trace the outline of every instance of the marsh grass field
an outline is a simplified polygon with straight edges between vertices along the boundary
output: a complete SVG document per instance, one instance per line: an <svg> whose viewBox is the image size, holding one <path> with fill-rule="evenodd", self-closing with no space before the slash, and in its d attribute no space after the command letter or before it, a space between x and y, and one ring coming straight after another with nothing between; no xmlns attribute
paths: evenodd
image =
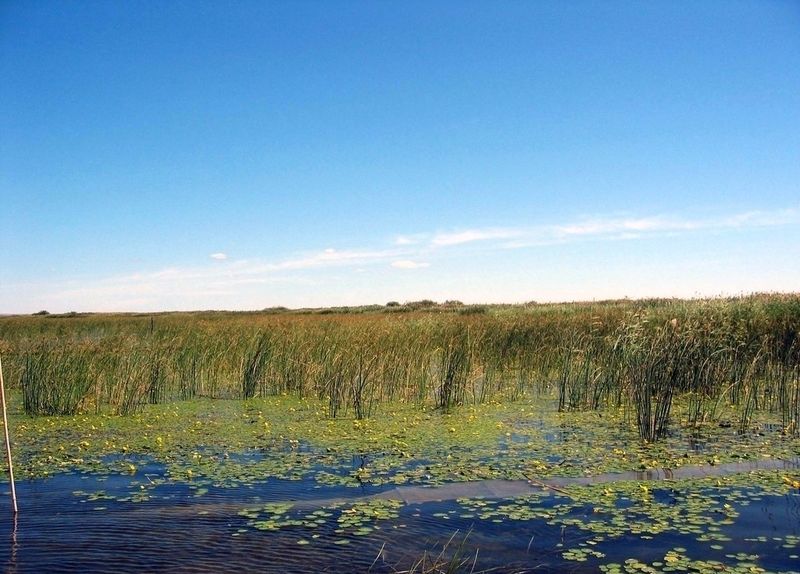
<svg viewBox="0 0 800 574"><path fill-rule="evenodd" d="M8 571L376 571L796 572L800 570L800 296L775 294L726 299L613 301L591 303L482 306L425 301L369 307L305 310L272 309L249 313L84 314L0 317L0 350L11 407L10 424L20 500L19 519L4 519L11 543L1 552Z"/></svg>

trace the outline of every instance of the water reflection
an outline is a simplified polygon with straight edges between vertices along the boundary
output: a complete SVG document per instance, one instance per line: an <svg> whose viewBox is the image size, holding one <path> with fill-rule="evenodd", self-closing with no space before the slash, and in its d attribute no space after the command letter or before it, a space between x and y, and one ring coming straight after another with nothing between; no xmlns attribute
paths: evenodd
<svg viewBox="0 0 800 574"><path fill-rule="evenodd" d="M17 573L17 560L18 542L17 538L18 522L19 517L18 513L13 513L12 526L12 530L10 538L10 551L9 560L7 565L6 572L11 573Z"/></svg>

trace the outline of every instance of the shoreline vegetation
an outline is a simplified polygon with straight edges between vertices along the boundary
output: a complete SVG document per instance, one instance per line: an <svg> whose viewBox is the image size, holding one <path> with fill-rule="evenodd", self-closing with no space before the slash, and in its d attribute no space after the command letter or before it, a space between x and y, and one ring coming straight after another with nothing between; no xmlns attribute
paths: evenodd
<svg viewBox="0 0 800 574"><path fill-rule="evenodd" d="M528 393L557 396L559 411L598 411L623 408L644 441L656 441L667 434L676 398L685 406L680 418L691 427L713 421L746 431L756 410L777 414L785 433L798 434L800 420L800 294L765 294L733 298L694 300L662 299L605 301L593 303L502 305L466 305L452 301L439 304L428 300L402 304L309 310L268 309L260 312L213 312L146 314L86 314L10 316L0 318L0 346L9 385L21 391L27 415L67 415L79 413L132 414L147 405L199 398L251 398L283 395L324 401L328 416L368 419L379 405L399 401L449 411L459 406L516 400Z"/></svg>

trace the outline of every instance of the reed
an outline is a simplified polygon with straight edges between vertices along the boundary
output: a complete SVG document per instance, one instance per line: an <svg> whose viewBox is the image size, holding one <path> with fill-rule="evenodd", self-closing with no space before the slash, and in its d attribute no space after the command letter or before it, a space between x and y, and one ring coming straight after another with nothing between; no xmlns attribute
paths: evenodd
<svg viewBox="0 0 800 574"><path fill-rule="evenodd" d="M445 337L443 344L439 351L439 383L436 392L436 403L439 408L446 411L463 402L464 395L471 366L471 359L469 345L469 330L452 329Z"/></svg>
<svg viewBox="0 0 800 574"><path fill-rule="evenodd" d="M272 337L268 331L260 335L252 342L245 358L242 379L242 397L246 399L255 397L257 390L261 389L263 393L267 384L266 377L273 352Z"/></svg>
<svg viewBox="0 0 800 574"><path fill-rule="evenodd" d="M77 350L57 347L53 348L45 347L25 354L23 361L23 368L19 382L23 392L24 409L26 413L36 415L71 415L77 413L81 404L89 394L93 384L92 369L92 358L89 352L83 349Z"/></svg>
<svg viewBox="0 0 800 574"><path fill-rule="evenodd" d="M467 552L467 541L471 533L471 529L459 538L459 530L455 531L443 545L439 551L424 551L421 557L417 558L409 569L403 570L393 570L397 574L440 574L479 573L475 570L479 552L477 548L474 554Z"/></svg>
<svg viewBox="0 0 800 574"><path fill-rule="evenodd" d="M67 414L90 409L124 413L140 410L144 405L198 397L243 398L281 394L318 397L328 403L329 416L370 417L379 403L402 401L449 410L463 404L516 399L528 393L553 394L561 410L596 410L608 405L625 406L644 440L657 440L667 433L678 403L684 423L695 427L715 421L725 404L737 409L739 430L747 431L758 411L767 410L780 417L787 433L797 433L800 422L800 295L760 295L732 299L612 301L570 304L468 307L451 302L440 306L428 301L393 306L251 313L181 313L152 315L56 315L0 318L0 344L9 383L22 389L26 412L33 414Z"/></svg>

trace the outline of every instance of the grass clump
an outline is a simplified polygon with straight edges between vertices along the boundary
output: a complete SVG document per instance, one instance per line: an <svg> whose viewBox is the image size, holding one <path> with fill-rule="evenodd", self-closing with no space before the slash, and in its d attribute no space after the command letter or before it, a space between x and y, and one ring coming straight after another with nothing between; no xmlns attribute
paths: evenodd
<svg viewBox="0 0 800 574"><path fill-rule="evenodd" d="M54 347L56 348L42 348L25 354L22 359L23 368L20 379L20 384L23 390L24 409L28 414L39 415L70 415L75 414L92 389L92 357L88 351Z"/></svg>

